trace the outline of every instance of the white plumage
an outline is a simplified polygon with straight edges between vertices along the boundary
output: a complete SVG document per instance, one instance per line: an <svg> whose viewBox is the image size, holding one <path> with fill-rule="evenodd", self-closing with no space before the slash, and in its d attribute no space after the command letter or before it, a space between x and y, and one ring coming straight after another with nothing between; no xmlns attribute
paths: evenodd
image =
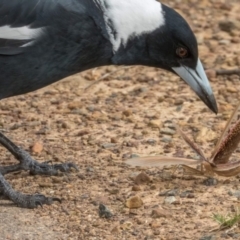
<svg viewBox="0 0 240 240"><path fill-rule="evenodd" d="M16 27L12 27L8 25L6 25L0 27L0 39L18 40L34 40L39 34L41 30L41 28L34 29L29 27L30 26Z"/></svg>
<svg viewBox="0 0 240 240"><path fill-rule="evenodd" d="M155 0L94 0L99 4L100 4L104 14L104 18L107 28L108 33L113 46L113 50L117 51L122 43L125 46L131 36L138 36L142 34L151 32L165 24L164 12L163 14L161 3ZM108 25L109 19L112 23L116 34L113 33L111 28Z"/></svg>

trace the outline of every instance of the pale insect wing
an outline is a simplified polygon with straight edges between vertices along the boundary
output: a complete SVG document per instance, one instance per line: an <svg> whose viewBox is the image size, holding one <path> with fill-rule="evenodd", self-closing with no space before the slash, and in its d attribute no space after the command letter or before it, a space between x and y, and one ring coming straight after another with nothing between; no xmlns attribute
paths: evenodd
<svg viewBox="0 0 240 240"><path fill-rule="evenodd" d="M138 157L129 159L124 163L134 166L157 167L161 167L175 165L196 165L202 163L202 160L197 160L185 158L172 157L156 156L147 156L145 157Z"/></svg>

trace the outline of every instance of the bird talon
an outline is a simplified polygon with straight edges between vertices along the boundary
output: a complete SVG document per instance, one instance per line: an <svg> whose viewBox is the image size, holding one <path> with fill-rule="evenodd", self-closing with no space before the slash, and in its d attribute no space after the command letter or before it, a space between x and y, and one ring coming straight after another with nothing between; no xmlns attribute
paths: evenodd
<svg viewBox="0 0 240 240"><path fill-rule="evenodd" d="M40 207L43 208L43 203L42 205L41 201L36 201L35 203L36 207L38 206L42 206Z"/></svg>
<svg viewBox="0 0 240 240"><path fill-rule="evenodd" d="M62 200L59 198L55 198L57 197L53 198L52 197L52 201L56 201L60 203L62 203Z"/></svg>

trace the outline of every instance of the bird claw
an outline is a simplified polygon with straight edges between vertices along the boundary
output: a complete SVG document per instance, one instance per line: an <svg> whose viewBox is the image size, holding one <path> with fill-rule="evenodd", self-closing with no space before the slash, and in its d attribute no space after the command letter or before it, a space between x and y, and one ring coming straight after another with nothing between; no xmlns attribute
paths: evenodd
<svg viewBox="0 0 240 240"><path fill-rule="evenodd" d="M73 168L78 171L78 170L77 166L73 163L54 164L52 165L51 165L47 163L50 161L42 163L34 162L34 164L30 166L30 174L35 175L48 175L52 176L55 175L59 175L59 171L65 173L66 173L70 172L72 168Z"/></svg>
<svg viewBox="0 0 240 240"><path fill-rule="evenodd" d="M57 197L53 198L52 197L52 201L56 201L60 203L62 203L62 200L59 198L55 198Z"/></svg>
<svg viewBox="0 0 240 240"><path fill-rule="evenodd" d="M56 165L52 165L56 167L56 169L61 171L62 172L69 172L72 168L78 171L78 169L76 165L77 164L71 163L66 163L62 164L58 164L58 167L56 163Z"/></svg>
<svg viewBox="0 0 240 240"><path fill-rule="evenodd" d="M47 197L41 194L29 195L22 194L18 192L15 192L15 197L11 198L10 199L16 204L20 207L25 208L33 209L38 207L39 206L43 208L43 205L49 205L53 204L54 201L61 203L61 199L55 197L51 198L52 197Z"/></svg>

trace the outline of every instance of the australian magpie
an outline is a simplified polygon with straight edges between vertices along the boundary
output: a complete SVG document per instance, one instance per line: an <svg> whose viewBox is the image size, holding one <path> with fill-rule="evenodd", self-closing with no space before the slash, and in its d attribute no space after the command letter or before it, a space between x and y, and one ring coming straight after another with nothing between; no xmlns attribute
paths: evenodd
<svg viewBox="0 0 240 240"><path fill-rule="evenodd" d="M156 0L0 0L0 99L6 98L30 92L46 86L73 74L92 68L109 65L142 65L161 68L179 75L193 90L200 98L213 112L217 113L217 106L214 96L198 55L197 41L187 22L174 10ZM0 188L3 193L20 207L33 208L43 204L50 204L55 200L59 201L59 198L50 198L40 194L26 195L15 191L4 178L4 174L18 170L28 170L34 174L56 175L58 171L67 171L76 165L69 163L51 165L47 163L38 163L25 151L17 146L0 132L0 143L16 157L20 164L12 166L0 167Z"/></svg>

